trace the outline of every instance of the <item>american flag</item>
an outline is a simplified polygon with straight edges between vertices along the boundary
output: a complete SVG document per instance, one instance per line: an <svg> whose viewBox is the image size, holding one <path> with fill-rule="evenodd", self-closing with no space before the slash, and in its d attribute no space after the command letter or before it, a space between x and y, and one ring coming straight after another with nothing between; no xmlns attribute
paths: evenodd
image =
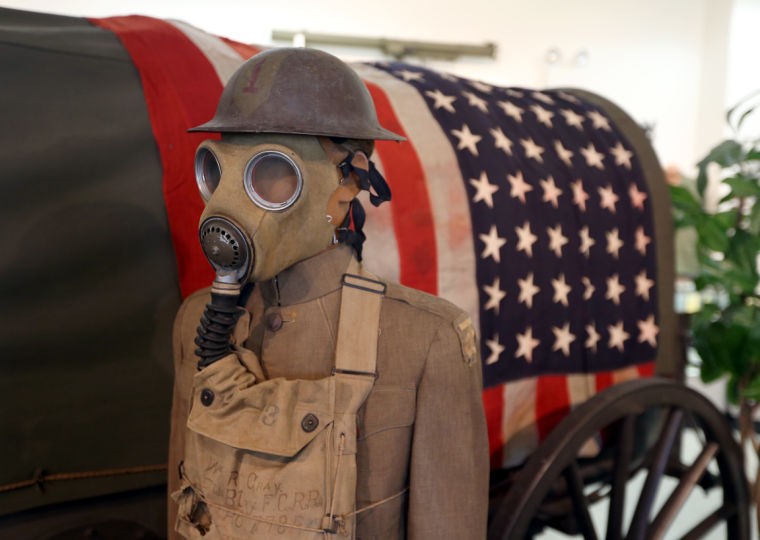
<svg viewBox="0 0 760 540"><path fill-rule="evenodd" d="M354 64L371 92L382 126L408 136L405 143L379 142L373 158L393 189L393 203L368 210L364 253L367 266L381 276L447 298L468 311L480 330L485 386L484 397L494 466L519 463L570 407L615 382L648 374L656 354L658 323L651 203L640 165L629 143L603 111L563 91L497 87L402 63ZM164 170L164 192L183 295L210 284L213 276L197 244L196 226L203 205L196 191L192 168L194 149L206 135L185 133L187 128L209 119L225 82L242 61L259 49L207 34L180 22L138 17L118 17L91 21L117 34L139 71Z"/></svg>
<svg viewBox="0 0 760 540"><path fill-rule="evenodd" d="M653 358L657 341L655 271L651 209L648 203L649 197L637 158L611 120L600 110L563 91L500 88L402 64L375 65L417 89L454 149L468 196L479 293L479 313L486 387L534 375L612 370Z"/></svg>

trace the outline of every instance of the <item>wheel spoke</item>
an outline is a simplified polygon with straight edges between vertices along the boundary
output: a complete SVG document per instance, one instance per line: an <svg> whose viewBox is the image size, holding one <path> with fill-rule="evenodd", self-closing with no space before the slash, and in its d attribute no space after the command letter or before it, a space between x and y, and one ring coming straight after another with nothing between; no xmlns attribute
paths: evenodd
<svg viewBox="0 0 760 540"><path fill-rule="evenodd" d="M719 447L717 443L711 441L702 451L698 457L685 473L678 485L671 495L654 520L650 529L650 539L657 540L661 539L677 513L688 497L692 490L699 480L712 459L717 452Z"/></svg>
<svg viewBox="0 0 760 540"><path fill-rule="evenodd" d="M649 517L659 485L665 469L683 417L682 409L675 408L670 410L665 424L655 446L653 458L635 511L627 537L628 540L643 540L649 521Z"/></svg>
<svg viewBox="0 0 760 540"><path fill-rule="evenodd" d="M723 506L719 508L709 515L684 536L683 536L681 540L696 540L704 537L707 533L709 531L719 523L727 520L736 513L736 508L734 504L724 501Z"/></svg>
<svg viewBox="0 0 760 540"><path fill-rule="evenodd" d="M629 468L633 449L635 415L627 415L621 422L616 454L615 467L613 474L607 523L606 540L620 540L622 536L622 522L625 505L625 498L627 482L630 474Z"/></svg>
<svg viewBox="0 0 760 540"><path fill-rule="evenodd" d="M576 461L572 461L565 470L564 473L568 487L568 491L571 498L575 515L585 540L597 540L596 532L588 509L589 503L583 491L583 483L581 479L580 472Z"/></svg>

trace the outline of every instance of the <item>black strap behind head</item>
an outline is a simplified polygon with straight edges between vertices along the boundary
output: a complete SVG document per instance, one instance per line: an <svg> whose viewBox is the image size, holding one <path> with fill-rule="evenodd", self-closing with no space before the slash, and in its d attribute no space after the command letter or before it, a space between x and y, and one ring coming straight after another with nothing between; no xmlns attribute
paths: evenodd
<svg viewBox="0 0 760 540"><path fill-rule="evenodd" d="M358 261L362 261L362 252L363 244L367 237L363 232L366 215L362 205L356 198L350 202L350 210L347 214L341 226L336 229L336 236L338 241L346 244L352 247L356 253ZM353 228L349 227L353 222Z"/></svg>
<svg viewBox="0 0 760 540"><path fill-rule="evenodd" d="M372 161L368 159L368 170L356 167L352 163L355 153L351 150L338 166L344 178L349 176L352 171L357 175L361 189L369 192L370 202L376 207L385 202L391 200L391 190L381 173L375 167ZM363 231L366 215L363 207L358 199L353 199L350 204L350 209L344 221L336 231L336 235L339 242L352 246L360 262L362 259L362 249L366 236ZM352 223L353 227L349 228Z"/></svg>
<svg viewBox="0 0 760 540"><path fill-rule="evenodd" d="M391 190L384 178L376 168L372 161L368 159L368 170L356 167L352 163L355 153L351 151L338 166L344 178L353 172L358 176L360 188L370 193L370 201L374 206L378 206L384 202L391 200Z"/></svg>

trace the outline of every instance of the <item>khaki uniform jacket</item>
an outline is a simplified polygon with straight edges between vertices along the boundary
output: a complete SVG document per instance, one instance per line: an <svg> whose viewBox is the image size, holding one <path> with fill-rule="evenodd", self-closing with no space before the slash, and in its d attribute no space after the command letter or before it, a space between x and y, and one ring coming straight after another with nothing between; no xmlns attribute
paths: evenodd
<svg viewBox="0 0 760 540"><path fill-rule="evenodd" d="M359 415L357 450L357 510L409 489L405 494L357 515L357 536L361 539L466 539L481 540L485 538L488 500L488 446L485 419L481 401L482 375L475 333L465 313L447 301L397 285L389 284L381 309L376 382ZM333 367L341 294L341 279L353 254L349 248L340 246L294 265L270 282L258 284L247 304L251 317L249 339L243 344L258 355L267 378L317 379L329 376ZM178 468L183 456L185 432L197 359L193 342L199 320L209 298L208 291L201 291L187 298L177 316L174 335L175 376L169 464L169 494L179 488ZM169 500L169 538L180 538L173 530L177 504Z"/></svg>

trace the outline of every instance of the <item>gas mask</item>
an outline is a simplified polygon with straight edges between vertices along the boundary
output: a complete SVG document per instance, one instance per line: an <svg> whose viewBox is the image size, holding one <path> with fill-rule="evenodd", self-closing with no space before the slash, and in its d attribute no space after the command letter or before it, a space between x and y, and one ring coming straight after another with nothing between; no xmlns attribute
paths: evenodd
<svg viewBox="0 0 760 540"><path fill-rule="evenodd" d="M286 268L325 249L334 242L335 228L343 216L327 216L328 206L340 184L341 173L330 159L318 138L310 135L228 135L221 141L204 141L197 150L195 164L196 176L201 194L208 203L201 217L199 234L203 251L217 272L217 280L228 284L270 279ZM345 198L353 198L354 193L345 192Z"/></svg>
<svg viewBox="0 0 760 540"><path fill-rule="evenodd" d="M230 350L229 338L240 314L237 304L243 283L271 279L283 270L324 250L336 241L336 224L343 220L362 182L354 182L351 173L355 169L350 160L337 163L341 154L337 147L326 139L313 136L261 134L257 135L227 135L220 141L206 140L196 151L195 170L200 192L207 203L200 222L199 235L204 253L217 273L211 289L211 300L201 320L196 341L200 369L224 357Z"/></svg>

